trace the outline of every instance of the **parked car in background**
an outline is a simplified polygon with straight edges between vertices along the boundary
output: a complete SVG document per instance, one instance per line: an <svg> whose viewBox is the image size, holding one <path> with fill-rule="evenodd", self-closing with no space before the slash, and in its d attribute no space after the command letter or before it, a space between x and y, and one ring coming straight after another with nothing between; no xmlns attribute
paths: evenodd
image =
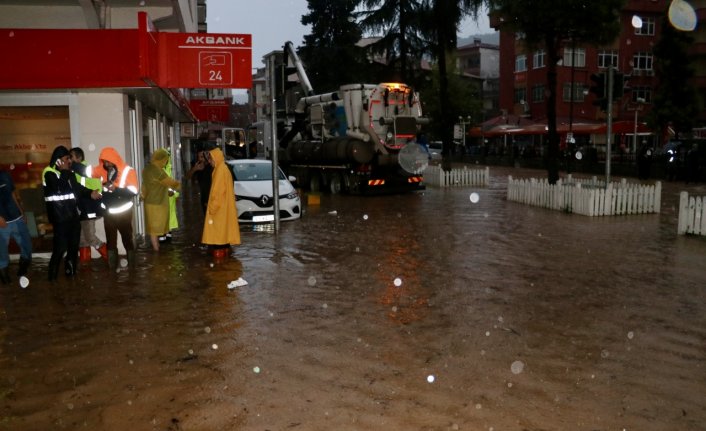
<svg viewBox="0 0 706 431"><path fill-rule="evenodd" d="M271 161L259 159L241 159L227 161L234 177L234 189L239 223L265 223L274 221L274 208L272 170ZM301 218L301 201L298 193L292 184L294 177L287 178L282 171L278 168L279 190L279 208L280 220L295 220Z"/></svg>

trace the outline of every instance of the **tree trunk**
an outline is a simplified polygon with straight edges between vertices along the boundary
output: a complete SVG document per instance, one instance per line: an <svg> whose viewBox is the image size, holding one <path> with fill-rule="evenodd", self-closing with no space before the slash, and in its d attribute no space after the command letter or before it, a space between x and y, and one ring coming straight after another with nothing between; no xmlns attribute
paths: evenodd
<svg viewBox="0 0 706 431"><path fill-rule="evenodd" d="M556 110L557 88L557 63L559 60L559 48L554 36L548 36L546 40L547 55L548 59L547 70L547 109L548 145L546 159L545 158L549 184L555 184L559 178L559 166L558 162L559 150L559 136L557 132Z"/></svg>

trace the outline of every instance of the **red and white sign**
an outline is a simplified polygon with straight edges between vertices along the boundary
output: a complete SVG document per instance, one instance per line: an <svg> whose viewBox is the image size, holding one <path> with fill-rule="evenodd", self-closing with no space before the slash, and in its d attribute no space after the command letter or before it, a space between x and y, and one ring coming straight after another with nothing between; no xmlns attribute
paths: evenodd
<svg viewBox="0 0 706 431"><path fill-rule="evenodd" d="M156 32L144 12L139 12L137 29L4 29L0 34L0 58L9 59L0 69L0 89L95 88L144 87L180 88L252 88L251 62L251 34L168 33Z"/></svg>
<svg viewBox="0 0 706 431"><path fill-rule="evenodd" d="M251 35L245 34L201 34L179 33L159 33L160 81L163 87L176 88L248 88L252 87L251 60Z"/></svg>
<svg viewBox="0 0 706 431"><path fill-rule="evenodd" d="M221 122L226 123L229 119L231 98L225 99L213 99L193 100L189 101L189 107L199 121Z"/></svg>

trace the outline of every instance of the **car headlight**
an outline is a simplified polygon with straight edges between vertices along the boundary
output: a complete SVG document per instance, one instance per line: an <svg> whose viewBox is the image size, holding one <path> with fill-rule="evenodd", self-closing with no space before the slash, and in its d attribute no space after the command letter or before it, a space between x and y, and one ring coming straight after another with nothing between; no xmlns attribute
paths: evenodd
<svg viewBox="0 0 706 431"><path fill-rule="evenodd" d="M297 199L298 197L298 193L295 191L292 192L284 196L287 199Z"/></svg>

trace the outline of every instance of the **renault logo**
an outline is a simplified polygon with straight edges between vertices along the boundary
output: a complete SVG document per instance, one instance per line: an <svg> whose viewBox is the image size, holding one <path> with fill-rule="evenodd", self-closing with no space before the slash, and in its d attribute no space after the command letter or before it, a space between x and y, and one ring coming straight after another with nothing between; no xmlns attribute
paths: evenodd
<svg viewBox="0 0 706 431"><path fill-rule="evenodd" d="M262 195L259 200L260 200L261 206L269 206L271 198L270 197L266 195Z"/></svg>

